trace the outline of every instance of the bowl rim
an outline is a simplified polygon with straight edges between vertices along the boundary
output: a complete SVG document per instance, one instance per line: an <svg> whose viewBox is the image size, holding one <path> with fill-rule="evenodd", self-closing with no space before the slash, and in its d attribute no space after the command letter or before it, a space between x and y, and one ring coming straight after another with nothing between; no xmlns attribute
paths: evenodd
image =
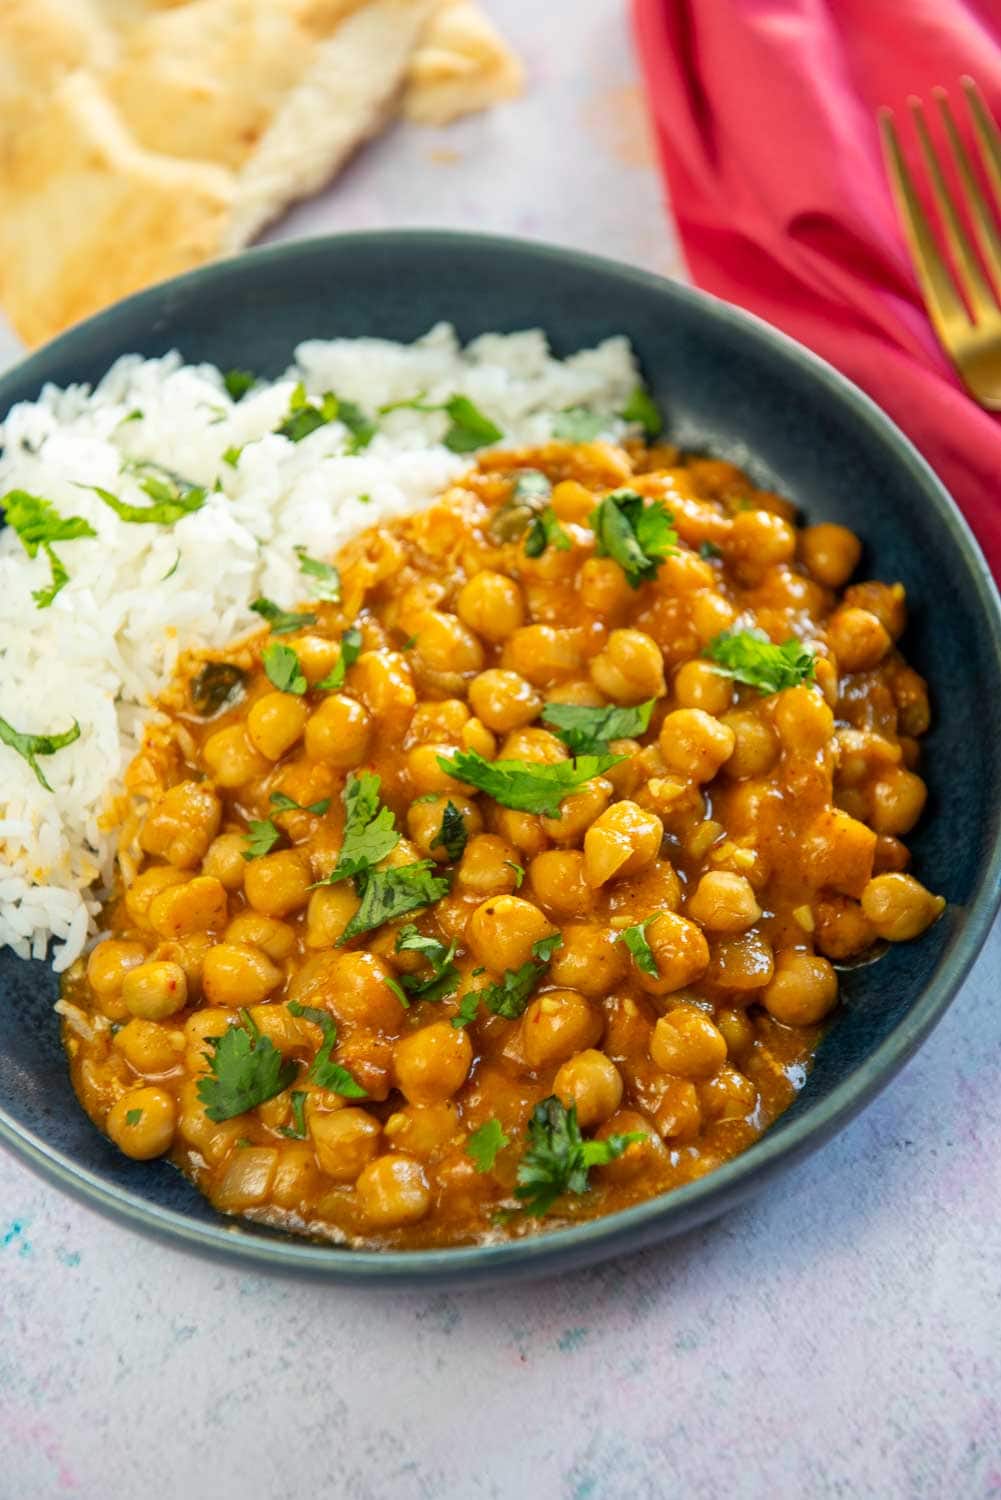
<svg viewBox="0 0 1001 1500"><path fill-rule="evenodd" d="M769 1130L746 1150L702 1178L628 1208L567 1227L491 1244L401 1251L355 1249L293 1238L244 1233L238 1221L203 1222L148 1201L135 1191L109 1183L19 1124L0 1105L0 1142L54 1185L122 1222L179 1246L269 1270L312 1274L347 1283L458 1283L503 1274L539 1276L559 1265L583 1264L662 1238L672 1220L678 1229L693 1227L737 1202L782 1166L818 1147L892 1079L939 1021L964 980L987 937L1001 898L1001 840L998 836L961 931L940 965L940 974L922 989L908 1012L868 1058L819 1101L804 1120L784 1130ZM953 536L973 586L975 609L987 627L994 651L1001 662L1001 607L996 586L970 527L940 480L906 436L865 393L822 358L760 318L700 290L610 258L531 239L456 230L408 228L330 234L265 245L192 270L110 305L24 358L0 376L0 411L6 414L6 389L38 379L55 352L71 356L96 326L126 310L158 309L171 291L223 285L233 273L252 277L257 266L311 259L332 245L351 244L362 250L418 244L448 252L470 247L495 254L533 258L553 268L572 264L697 308L699 314L765 345L827 392L881 439Z"/></svg>

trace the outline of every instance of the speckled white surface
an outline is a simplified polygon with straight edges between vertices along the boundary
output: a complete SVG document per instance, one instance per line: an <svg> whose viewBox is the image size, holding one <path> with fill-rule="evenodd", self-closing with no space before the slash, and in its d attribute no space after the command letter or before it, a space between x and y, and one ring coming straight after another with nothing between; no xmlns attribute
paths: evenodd
<svg viewBox="0 0 1001 1500"><path fill-rule="evenodd" d="M840 1500L976 1500L1001 1494L1001 936L997 930L960 997L920 1055L852 1127L738 1213L659 1250L539 1285L484 1293L380 1296L246 1275L150 1244L76 1206L0 1155L0 1500L130 1500L152 1493L169 1500L266 1500L285 1493L362 1500L456 1500L534 1496L573 1500L659 1500L663 1497L836 1497ZM435 223L513 231L584 246L670 273L679 267L643 142L623 17L607 0L565 0L546 11L534 0L493 0L492 10L534 63L530 96L497 114L441 132L396 131L367 152L332 193L292 215L281 234L378 224ZM0 361L17 351L0 337Z"/></svg>

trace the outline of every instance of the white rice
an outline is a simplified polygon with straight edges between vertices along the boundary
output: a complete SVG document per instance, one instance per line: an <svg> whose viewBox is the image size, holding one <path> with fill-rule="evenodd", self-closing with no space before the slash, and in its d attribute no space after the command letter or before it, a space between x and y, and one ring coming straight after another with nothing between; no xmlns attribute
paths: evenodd
<svg viewBox="0 0 1001 1500"><path fill-rule="evenodd" d="M53 790L46 791L17 752L0 743L0 942L24 957L45 958L54 939L53 967L61 972L83 951L113 872L115 833L100 823L139 744L155 698L185 647L222 645L260 621L247 607L262 594L289 608L310 595L293 549L303 544L314 557L329 558L346 539L369 524L423 507L473 461L442 446L446 416L403 409L379 419L379 433L363 453L347 456L345 427L331 422L296 444L275 434L299 379L314 396L330 389L372 414L385 403L422 394L430 404L464 393L503 431L505 447L548 440L555 413L576 404L607 415L606 436L621 434L620 410L638 378L628 341L617 337L561 361L553 358L541 331L483 335L464 349L444 323L410 346L370 339L305 342L286 376L232 403L215 366L186 366L177 352L154 360L123 356L96 387L45 388L38 402L14 406L2 427L0 495L16 488L47 499L64 515L83 516L98 535L55 544L71 578L49 608L37 609L31 594L51 581L44 552L31 561L11 528L0 531L0 715L23 734L59 733L79 721L78 741L39 762ZM170 526L124 523L86 486L99 485L132 504L150 503L123 462L150 460L211 491L203 508ZM228 448L245 444L236 468L221 459Z"/></svg>

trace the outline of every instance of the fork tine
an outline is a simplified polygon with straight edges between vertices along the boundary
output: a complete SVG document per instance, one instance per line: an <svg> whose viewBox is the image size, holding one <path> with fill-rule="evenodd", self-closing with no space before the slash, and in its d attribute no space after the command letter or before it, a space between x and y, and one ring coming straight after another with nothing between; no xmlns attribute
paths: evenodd
<svg viewBox="0 0 1001 1500"><path fill-rule="evenodd" d="M920 100L913 98L908 101L931 182L933 192L961 287L965 291L976 321L980 321L996 309L992 290L987 283L965 229L958 215L943 174L937 152L931 139Z"/></svg>
<svg viewBox="0 0 1001 1500"><path fill-rule="evenodd" d="M974 80L967 76L961 80L980 148L983 164L990 181L996 201L1001 206L1001 139L997 127L986 106Z"/></svg>
<svg viewBox="0 0 1001 1500"><path fill-rule="evenodd" d="M957 130L946 90L942 88L931 90L936 100L957 169L962 180L966 196L968 209L972 217L979 247L993 279L996 290L1001 289L1001 240L988 204L976 181L969 157Z"/></svg>
<svg viewBox="0 0 1001 1500"><path fill-rule="evenodd" d="M939 251L902 153L891 110L880 109L878 119L888 173L926 305L942 341L949 346L953 331L959 323L963 332L969 329L969 317Z"/></svg>

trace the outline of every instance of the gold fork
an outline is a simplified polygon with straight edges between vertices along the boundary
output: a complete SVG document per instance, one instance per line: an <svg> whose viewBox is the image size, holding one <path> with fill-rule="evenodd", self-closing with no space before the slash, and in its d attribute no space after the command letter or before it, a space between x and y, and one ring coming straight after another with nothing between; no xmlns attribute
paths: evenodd
<svg viewBox="0 0 1001 1500"><path fill-rule="evenodd" d="M909 103L953 268L952 273L941 252L904 159L891 110L879 112L879 125L890 182L929 315L944 349L971 395L985 408L1001 410L1001 240L995 220L996 212L978 185L970 159L959 135L945 89L932 90L963 192L963 207L973 227L980 258L966 229L955 196L951 195L919 100L912 98ZM962 82L984 172L997 205L1001 205L1001 136L972 78L965 77Z"/></svg>

